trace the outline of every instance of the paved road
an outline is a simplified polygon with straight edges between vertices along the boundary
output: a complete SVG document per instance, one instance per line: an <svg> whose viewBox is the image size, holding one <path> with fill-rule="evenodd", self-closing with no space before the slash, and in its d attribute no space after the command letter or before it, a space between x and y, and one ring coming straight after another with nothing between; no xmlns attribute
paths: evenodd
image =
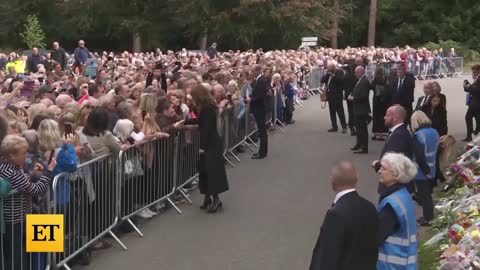
<svg viewBox="0 0 480 270"><path fill-rule="evenodd" d="M354 144L354 138L349 135L327 133L330 123L327 110L320 109L318 96L307 101L304 107L295 112L296 124L287 128L286 135L276 134L270 136L269 158L265 160L255 161L250 159L248 155L242 155L242 162L228 172L231 190L223 195L224 208L223 212L215 215L208 215L197 209L202 199L196 191L192 196L195 206L181 205L183 215L170 211L141 226L145 236L143 239L132 233L121 238L130 250L124 251L117 245L106 251L95 254L92 264L87 269L131 269L220 270L279 270L308 269L312 249L316 240L324 215L333 200L329 182L329 171L333 162L340 159L352 159L357 166L360 179L358 189L361 194L373 202L378 198L376 193L377 177L368 165L379 156L382 144L378 142L370 142L370 155L353 156L348 149ZM452 134L459 139L464 138L464 95L461 89L462 79L447 79L440 81L448 100L449 126ZM422 94L422 82L418 82L416 97Z"/></svg>

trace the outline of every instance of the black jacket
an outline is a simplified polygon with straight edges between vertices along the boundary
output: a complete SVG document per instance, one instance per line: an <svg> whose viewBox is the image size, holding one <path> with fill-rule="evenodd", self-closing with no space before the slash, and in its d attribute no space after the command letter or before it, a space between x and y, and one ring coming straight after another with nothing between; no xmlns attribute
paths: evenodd
<svg viewBox="0 0 480 270"><path fill-rule="evenodd" d="M409 158L413 158L414 146L412 135L404 123L402 125L395 129L386 140L380 156L380 160L387 152L402 153ZM385 187L383 184L379 183L378 191L380 195L381 194L385 193ZM375 171L378 172L381 166L380 162L375 163Z"/></svg>
<svg viewBox="0 0 480 270"><path fill-rule="evenodd" d="M353 72L347 71L344 77L343 83L343 87L345 100L347 100L348 96L352 93L358 80L355 76Z"/></svg>
<svg viewBox="0 0 480 270"><path fill-rule="evenodd" d="M36 67L40 64L43 64L43 60L42 56L38 55L30 55L32 56L28 57L26 64L27 71L30 72L36 73L38 71L38 67Z"/></svg>
<svg viewBox="0 0 480 270"><path fill-rule="evenodd" d="M353 89L353 107L354 115L357 116L365 116L370 114L371 112L369 94L370 96L370 83L367 77L363 76Z"/></svg>
<svg viewBox="0 0 480 270"><path fill-rule="evenodd" d="M218 133L217 126L217 110L212 106L205 106L199 113L196 119L187 120L186 124L199 124L200 140L200 149L205 150L204 154L201 154L197 167L199 174L199 186L201 194L218 194L227 191L229 188L223 156L223 150L222 141Z"/></svg>
<svg viewBox="0 0 480 270"><path fill-rule="evenodd" d="M378 228L378 219L377 212L374 205L367 200L359 196L357 192L350 192L341 197L334 206L327 211L322 227L313 252L309 270L375 270L378 256L377 234Z"/></svg>
<svg viewBox="0 0 480 270"><path fill-rule="evenodd" d="M422 111L428 116L432 123L431 125L438 133L440 137L448 134L448 129L447 112L446 110L442 108L437 108L433 113L431 109L431 104L422 108Z"/></svg>
<svg viewBox="0 0 480 270"><path fill-rule="evenodd" d="M417 110L422 110L422 112L424 108L430 104L431 99L432 95L431 94L425 102L422 101L427 98L427 96L423 96L418 98L415 108L415 112ZM424 103L422 106L422 102Z"/></svg>
<svg viewBox="0 0 480 270"><path fill-rule="evenodd" d="M476 79L473 83L465 87L464 86L464 91L469 93L471 97L470 98L469 107L470 107L475 110L480 110L480 80Z"/></svg>
<svg viewBox="0 0 480 270"><path fill-rule="evenodd" d="M65 51L63 48L59 48L58 50L52 50L51 53L51 59L55 61L61 65L63 71L67 66L67 59Z"/></svg>
<svg viewBox="0 0 480 270"><path fill-rule="evenodd" d="M269 79L263 75L261 75L254 83L252 88L252 92L250 96L251 100L251 106L254 107L264 107L265 105L266 100L269 86Z"/></svg>
<svg viewBox="0 0 480 270"><path fill-rule="evenodd" d="M342 87L343 87L344 74L342 70L337 70L332 74L328 73L328 74L323 77L322 76L321 83L325 83L325 88L327 91L327 95L330 101L332 99L342 100L343 96L343 91Z"/></svg>
<svg viewBox="0 0 480 270"><path fill-rule="evenodd" d="M392 104L398 104L402 106L406 109L412 108L412 104L414 100L415 79L412 74L408 73L405 76L401 87L398 89L399 80L398 77L394 80L392 82L393 93L392 94Z"/></svg>

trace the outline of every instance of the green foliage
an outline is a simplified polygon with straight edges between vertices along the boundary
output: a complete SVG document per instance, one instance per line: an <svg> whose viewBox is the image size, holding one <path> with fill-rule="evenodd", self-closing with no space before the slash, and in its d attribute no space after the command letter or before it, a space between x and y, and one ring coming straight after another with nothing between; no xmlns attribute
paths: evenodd
<svg viewBox="0 0 480 270"><path fill-rule="evenodd" d="M20 35L22 38L25 45L29 48L37 47L40 48L45 48L46 44L45 43L45 35L38 20L37 16L33 15L28 15L26 21L24 25L24 32L20 33Z"/></svg>

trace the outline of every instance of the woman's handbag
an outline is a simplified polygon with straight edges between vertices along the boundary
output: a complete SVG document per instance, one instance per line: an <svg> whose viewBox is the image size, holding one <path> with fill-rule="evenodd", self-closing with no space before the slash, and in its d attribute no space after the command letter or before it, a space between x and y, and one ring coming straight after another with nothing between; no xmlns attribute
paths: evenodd
<svg viewBox="0 0 480 270"><path fill-rule="evenodd" d="M126 160L124 166L124 171L126 175L132 177L141 176L145 173L144 172L142 168L142 165L138 157L135 156L131 158Z"/></svg>

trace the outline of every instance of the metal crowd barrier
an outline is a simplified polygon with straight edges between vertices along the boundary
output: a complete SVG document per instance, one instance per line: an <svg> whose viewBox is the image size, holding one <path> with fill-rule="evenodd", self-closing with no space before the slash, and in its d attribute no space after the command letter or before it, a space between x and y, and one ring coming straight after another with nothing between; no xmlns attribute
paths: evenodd
<svg viewBox="0 0 480 270"><path fill-rule="evenodd" d="M176 187L176 180L179 172L176 166L178 163L178 136L172 136L168 138L145 141L138 144L124 151L120 151L119 158L120 163L119 172L122 174L119 176L120 202L120 208L119 217L122 222L126 222L136 231L139 236L143 237L143 234L131 219L135 215L144 210L151 207L161 208L166 200L179 214L180 210L169 197L174 194Z"/></svg>
<svg viewBox="0 0 480 270"><path fill-rule="evenodd" d="M321 85L321 80L324 75L324 68L314 68L309 74L307 80L308 84L308 88L313 94L318 93L319 93Z"/></svg>
<svg viewBox="0 0 480 270"><path fill-rule="evenodd" d="M13 190L5 197L0 199L0 205L2 213L2 217L0 227L0 270L42 270L49 269L51 264L51 258L45 253L26 253L26 215L34 213L46 213L49 200L50 202L49 191L44 194L32 196L33 195L22 194ZM32 212L22 207L22 211L11 216L4 215L5 212L14 213L14 207L19 205L23 206L25 205L32 204ZM30 196L33 200L30 202L26 201L25 196Z"/></svg>
<svg viewBox="0 0 480 270"><path fill-rule="evenodd" d="M119 183L118 179L122 178L122 174L119 169L118 158L112 155L105 155L93 159L80 165L75 173L62 173L54 177L52 188L53 192L52 201L51 214L64 214L64 229L65 235L64 248L64 252L60 253L53 253L52 260L55 267L69 269L68 263L77 256L82 257L86 253L90 252L89 247L93 244L102 239L106 234L110 234L123 248L126 248L118 238L111 230L118 224L118 203L120 199L118 195Z"/></svg>
<svg viewBox="0 0 480 270"><path fill-rule="evenodd" d="M436 79L448 77L455 77L462 76L464 71L464 61L462 57L432 58L419 61L417 60L409 60L405 61L406 71L411 73L419 80ZM394 70L398 64L395 62L384 62L378 63L372 62L367 65L366 70L366 75L370 80L373 79L374 74L377 67L383 67L385 77L389 77L390 72Z"/></svg>

